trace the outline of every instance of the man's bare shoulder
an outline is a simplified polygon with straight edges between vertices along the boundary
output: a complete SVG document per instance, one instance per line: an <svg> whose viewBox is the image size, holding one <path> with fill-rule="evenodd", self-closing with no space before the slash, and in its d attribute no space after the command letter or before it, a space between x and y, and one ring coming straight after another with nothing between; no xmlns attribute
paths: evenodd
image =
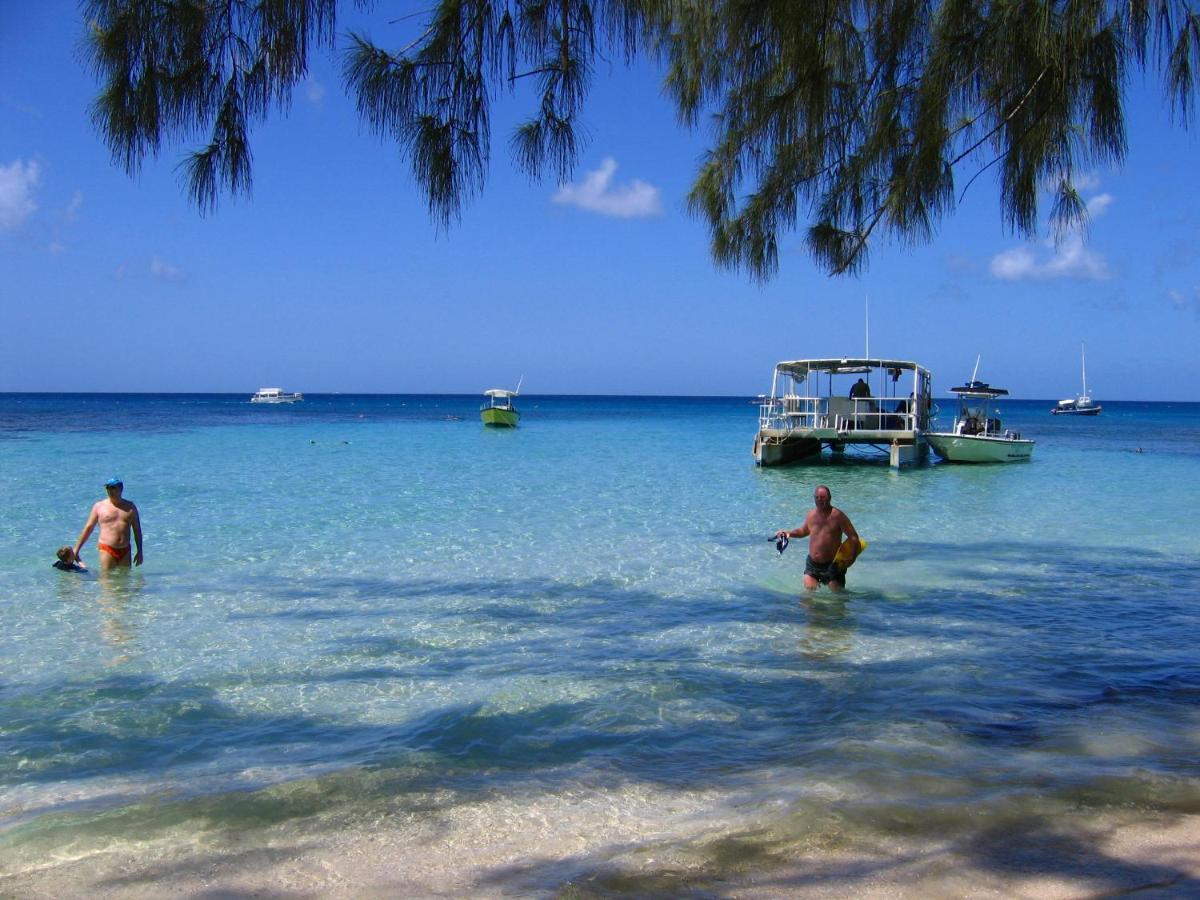
<svg viewBox="0 0 1200 900"><path fill-rule="evenodd" d="M835 508L834 512L835 512L837 522L844 528L849 525L851 525L848 515L841 510Z"/></svg>

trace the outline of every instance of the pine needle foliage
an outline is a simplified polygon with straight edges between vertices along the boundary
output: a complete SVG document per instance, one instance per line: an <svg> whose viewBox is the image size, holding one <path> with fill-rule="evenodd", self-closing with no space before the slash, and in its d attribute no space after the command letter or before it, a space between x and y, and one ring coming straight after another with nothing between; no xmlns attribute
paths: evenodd
<svg viewBox="0 0 1200 900"><path fill-rule="evenodd" d="M1020 234L1037 232L1040 200L1050 197L1050 222L1060 233L1085 223L1086 207L1072 183L1077 174L1125 158L1123 98L1133 70L1158 72L1172 113L1187 126L1200 73L1200 17L1191 0L426 0L387 22L389 33L404 32L391 50L358 33L342 41L343 80L365 122L406 156L436 224L447 226L485 185L492 147L490 108L502 91L531 95L533 111L507 139L514 163L532 178L569 179L587 136L580 120L597 61L648 55L659 61L683 126L711 129L711 142L688 197L689 209L709 226L714 260L765 280L777 271L780 240L802 229L813 259L831 274L860 271L878 239L908 244L928 241L965 191L985 173L997 182L1005 224ZM202 212L213 209L222 194L249 192L252 172L250 129L273 110L285 111L316 47L336 48L338 0L84 0L80 6L89 27L84 52L102 86L91 113L116 162L132 173L167 142L201 142L180 166L187 190Z"/></svg>
<svg viewBox="0 0 1200 900"><path fill-rule="evenodd" d="M180 164L190 197L203 212L214 208L222 191L248 192L252 182L252 158L249 140L250 123L262 120L274 106L287 110L293 87L305 77L311 44L332 44L337 0L86 0L80 4L88 28L83 51L101 83L101 92L92 105L92 118L119 164L133 175L147 155L158 155L165 138L208 140Z"/></svg>
<svg viewBox="0 0 1200 900"><path fill-rule="evenodd" d="M694 4L691 14L677 16L669 40L667 81L685 122L698 123L704 110L715 110L713 144L689 197L690 208L710 225L714 258L765 279L776 270L779 234L808 219L807 242L813 257L831 273L858 271L866 262L869 239L880 233L902 242L926 241L955 203L960 184L995 166L1005 223L1023 235L1037 231L1039 195L1058 183L1050 219L1059 231L1080 225L1087 212L1071 184L1074 174L1123 159L1127 147L1122 102L1131 65L1157 64L1176 109L1187 121L1197 77L1197 15L1188 2L1137 0L941 0L734 0Z"/></svg>

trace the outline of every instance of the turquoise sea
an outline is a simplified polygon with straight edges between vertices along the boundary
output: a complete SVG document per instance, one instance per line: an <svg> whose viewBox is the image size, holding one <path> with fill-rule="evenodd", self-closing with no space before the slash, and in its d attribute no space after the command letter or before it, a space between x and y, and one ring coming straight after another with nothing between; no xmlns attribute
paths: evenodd
<svg viewBox="0 0 1200 900"><path fill-rule="evenodd" d="M547 894L587 883L595 892L672 893L667 874L697 889L800 848L846 848L867 840L1038 832L1045 824L1200 812L1200 404L1109 403L1098 419L1052 418L1049 400L1004 403L1005 422L1038 442L1031 464L990 467L932 465L900 471L856 461L756 470L751 453L758 411L748 398L521 397L522 427L507 432L480 427L475 396L312 396L296 406L252 406L243 395L0 395L0 584L0 892L22 893L39 873L68 866L77 885L118 892L136 885L103 860L129 859L164 878L186 853L232 857L246 848L338 847L348 834L382 842L396 869L436 892ZM769 535L800 523L820 482L870 543L841 596L802 591L803 541L778 555ZM72 541L113 473L142 512L146 565L124 576L99 578L94 535L84 555L94 572L79 577L51 569L55 547Z"/></svg>

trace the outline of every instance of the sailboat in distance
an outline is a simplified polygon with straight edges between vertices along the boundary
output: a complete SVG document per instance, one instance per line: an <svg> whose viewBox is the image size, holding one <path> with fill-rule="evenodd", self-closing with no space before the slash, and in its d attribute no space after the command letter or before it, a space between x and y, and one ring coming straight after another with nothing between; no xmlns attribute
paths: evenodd
<svg viewBox="0 0 1200 900"><path fill-rule="evenodd" d="M1057 405L1050 412L1055 415L1086 415L1091 416L1098 415L1102 410L1102 406L1094 402L1088 392L1086 378L1086 360L1085 345L1081 342L1082 393L1076 398L1069 398L1058 401Z"/></svg>

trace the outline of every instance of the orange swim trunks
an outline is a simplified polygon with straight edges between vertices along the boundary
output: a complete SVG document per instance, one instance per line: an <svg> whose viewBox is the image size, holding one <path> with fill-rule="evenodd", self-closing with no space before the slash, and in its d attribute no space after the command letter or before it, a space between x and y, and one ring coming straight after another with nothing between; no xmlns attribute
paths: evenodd
<svg viewBox="0 0 1200 900"><path fill-rule="evenodd" d="M114 558L118 562L124 561L129 555L131 546L127 545L120 548L116 548L102 542L99 542L98 546L100 551L108 554Z"/></svg>

